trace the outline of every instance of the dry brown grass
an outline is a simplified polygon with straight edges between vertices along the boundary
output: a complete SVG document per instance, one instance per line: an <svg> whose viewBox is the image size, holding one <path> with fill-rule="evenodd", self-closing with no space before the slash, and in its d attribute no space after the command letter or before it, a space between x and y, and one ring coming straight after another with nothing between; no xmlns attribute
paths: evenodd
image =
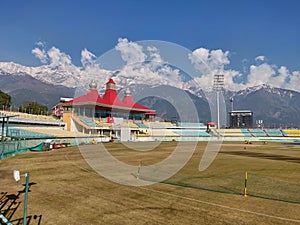
<svg viewBox="0 0 300 225"><path fill-rule="evenodd" d="M300 204L296 204L247 196L246 198L237 194L227 194L160 183L146 187L132 187L116 184L104 178L93 171L83 159L77 147L72 147L48 152L28 153L5 159L0 162L0 199L0 206L1 212L6 214L14 224L22 224L24 193L17 193L23 189L24 177L18 184L13 180L12 171L17 168L22 172L30 172L30 181L31 181L28 210L28 224L119 224L300 224ZM227 154L226 151L239 151L244 150L244 145L234 144L224 144L222 148L223 153L218 154L217 158L207 170L201 173L197 169L206 143L199 143L197 149L189 163L177 174L168 181L174 183L185 183L213 189L228 190L242 193L244 171L249 170L249 188L258 186L251 181L251 172L254 177L261 176L282 182L286 182L298 188L298 195L293 199L298 199L300 191L300 167L298 163L237 155ZM176 146L176 142L172 143L162 143L154 150L147 152L138 152L127 149L124 145L117 143L106 144L106 148L116 157L125 162L135 165L141 160L146 164L155 163L168 156ZM281 145L247 145L247 151L260 152L300 157L300 148ZM12 194L17 195L16 204L11 204L13 200L6 197ZM274 194L280 194L283 190L279 188ZM84 146L84 148L94 148L97 146ZM289 192L281 197L289 197Z"/></svg>

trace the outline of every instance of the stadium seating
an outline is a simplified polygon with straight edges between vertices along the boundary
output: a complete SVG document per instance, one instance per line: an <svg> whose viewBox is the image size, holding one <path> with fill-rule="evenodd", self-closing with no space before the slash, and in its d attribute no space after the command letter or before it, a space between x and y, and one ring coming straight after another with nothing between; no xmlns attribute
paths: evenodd
<svg viewBox="0 0 300 225"><path fill-rule="evenodd" d="M102 128L104 128L102 127L108 128L112 126L112 124L107 122L106 120L99 119L95 119L93 122L95 123Z"/></svg>
<svg viewBox="0 0 300 225"><path fill-rule="evenodd" d="M163 128L174 127L175 125L170 122L145 122L143 123L149 127L154 128Z"/></svg>
<svg viewBox="0 0 300 225"><path fill-rule="evenodd" d="M162 136L173 137L177 137L181 136L177 133L171 132L173 131L168 130L164 129L166 130L156 129L158 130L154 129L152 130L152 134L150 135L155 136Z"/></svg>
<svg viewBox="0 0 300 225"><path fill-rule="evenodd" d="M300 137L300 130L294 129L284 129L286 130L282 130L282 131L284 135L284 136L291 137Z"/></svg>
<svg viewBox="0 0 300 225"><path fill-rule="evenodd" d="M146 124L138 122L135 122L136 125L140 128L148 128L148 126Z"/></svg>
<svg viewBox="0 0 300 225"><path fill-rule="evenodd" d="M52 138L56 137L54 135L50 135L37 132L35 132L27 130L16 128L9 128L9 132L8 133L11 138L18 139L31 139L48 138Z"/></svg>
<svg viewBox="0 0 300 225"><path fill-rule="evenodd" d="M283 137L283 135L280 129L264 129L264 130L267 135L267 136L272 137Z"/></svg>
<svg viewBox="0 0 300 225"><path fill-rule="evenodd" d="M95 123L93 119L92 118L84 117L79 117L79 120L87 126L90 127L99 127L99 125Z"/></svg>
<svg viewBox="0 0 300 225"><path fill-rule="evenodd" d="M203 123L199 123L185 122L178 122L177 125L178 127L193 128L206 128L206 127Z"/></svg>
<svg viewBox="0 0 300 225"><path fill-rule="evenodd" d="M146 133L139 133L138 132L137 137L150 137L150 134Z"/></svg>
<svg viewBox="0 0 300 225"><path fill-rule="evenodd" d="M228 137L245 137L245 134L240 130L242 129L218 129L217 131L221 136Z"/></svg>
<svg viewBox="0 0 300 225"><path fill-rule="evenodd" d="M180 135L180 136L187 137L209 137L212 136L208 133L204 131L196 130L174 130L173 132Z"/></svg>
<svg viewBox="0 0 300 225"><path fill-rule="evenodd" d="M252 135L252 136L257 137L266 137L267 135L264 130L260 129L248 129L249 131Z"/></svg>
<svg viewBox="0 0 300 225"><path fill-rule="evenodd" d="M42 127L23 127L19 129L25 130L31 132L39 133L55 137L74 137L89 136L91 135L84 134L81 132L76 132L72 131L72 132L64 130L60 128L56 128Z"/></svg>
<svg viewBox="0 0 300 225"><path fill-rule="evenodd" d="M59 120L58 119L51 116L41 115L36 115L25 113L20 112L6 111L2 111L1 109L0 113L6 116L16 116L16 118L21 119L31 120L40 121L46 121L59 122Z"/></svg>
<svg viewBox="0 0 300 225"><path fill-rule="evenodd" d="M248 129L241 129L241 131L245 136L246 137L251 137L252 136L250 132L249 133Z"/></svg>
<svg viewBox="0 0 300 225"><path fill-rule="evenodd" d="M178 128L182 128L180 129L173 130L174 133L178 134L183 137L209 137L212 135L206 132L206 126L202 123L184 122L178 122L177 125Z"/></svg>
<svg viewBox="0 0 300 225"><path fill-rule="evenodd" d="M139 127L134 123L131 121L127 121L129 122L124 122L120 125L123 127L129 127L135 129Z"/></svg>

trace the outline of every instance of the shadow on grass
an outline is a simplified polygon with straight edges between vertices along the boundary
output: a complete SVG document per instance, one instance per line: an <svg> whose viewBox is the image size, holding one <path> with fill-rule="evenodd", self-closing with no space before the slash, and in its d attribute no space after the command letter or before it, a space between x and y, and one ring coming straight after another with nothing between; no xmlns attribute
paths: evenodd
<svg viewBox="0 0 300 225"><path fill-rule="evenodd" d="M24 189L20 191L19 190L17 195L13 194L9 194L8 192L1 192L0 195L0 213L8 219L11 223L15 225L19 225L23 224L23 217L21 218L13 219L14 214L15 214L18 209L23 211L23 207L20 208L20 206L24 200L25 194L25 184L23 184L24 188ZM32 225L36 224L40 225L42 220L42 215L28 215L27 217L26 224L28 225ZM30 182L29 185L28 192L30 192L30 187L37 184L34 182ZM3 224L1 223L1 218L0 220L0 224Z"/></svg>
<svg viewBox="0 0 300 225"><path fill-rule="evenodd" d="M27 216L26 219L26 223L27 225L36 224L41 225L42 217L42 215L36 216L38 215L33 215L35 216L29 215L31 216ZM23 218L18 218L20 219L17 219L10 221L12 224L17 225L22 225L23 223Z"/></svg>

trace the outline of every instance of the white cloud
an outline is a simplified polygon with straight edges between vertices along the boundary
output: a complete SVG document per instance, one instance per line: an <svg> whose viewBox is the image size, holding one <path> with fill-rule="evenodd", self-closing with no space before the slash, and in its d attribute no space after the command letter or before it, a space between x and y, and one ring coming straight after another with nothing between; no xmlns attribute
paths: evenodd
<svg viewBox="0 0 300 225"><path fill-rule="evenodd" d="M35 48L31 50L33 51L32 52L36 58L37 57L42 63L46 64L48 61L48 59L47 54L44 49Z"/></svg>
<svg viewBox="0 0 300 225"><path fill-rule="evenodd" d="M144 62L146 58L146 54L143 51L143 47L134 42L128 41L128 39L124 38L119 38L118 41L118 43L115 48L116 50L121 52L121 56L124 61L128 64L130 64L140 62Z"/></svg>
<svg viewBox="0 0 300 225"><path fill-rule="evenodd" d="M289 81L286 86L286 88L293 90L300 91L300 71L295 71L289 74Z"/></svg>
<svg viewBox="0 0 300 225"><path fill-rule="evenodd" d="M250 67L250 72L248 76L247 83L248 86L254 86L259 85L266 84L266 83L271 85L270 80L270 78L274 76L276 73L276 72L272 67L271 65L265 63L258 66L252 65Z"/></svg>
<svg viewBox="0 0 300 225"><path fill-rule="evenodd" d="M274 65L270 65L266 63L264 63L258 66L251 65L250 68L250 72L248 76L248 79L247 86L253 86L265 84L268 84L275 87L280 87L284 88L285 84L285 79L286 79L288 75L287 71L285 67L280 67L279 69Z"/></svg>
<svg viewBox="0 0 300 225"><path fill-rule="evenodd" d="M268 84L277 87L290 89L300 91L300 71L291 71L286 67L273 65L266 62L266 57L262 55L255 57L256 65L246 65L248 61L243 60L243 67L242 71L233 70L228 68L230 64L229 51L225 51L221 49L213 50L202 48L198 48L189 54L188 58L196 70L200 72L200 76L190 81L189 85L193 83L195 90L201 88L211 88L213 83L213 76L216 74L224 74L225 88L232 90L237 90L257 85ZM130 81L139 84L145 84L158 85L162 84L182 88L189 86L182 81L180 70L176 69L168 64L162 57L158 48L153 46L143 46L135 42L132 42L125 38L120 38L115 48L120 54L122 58L126 63L124 67L119 69L120 71L115 79L122 85L130 85ZM71 57L56 47L52 47L47 51L43 48L44 43L36 43L39 47L32 49L32 53L45 65L51 67L60 66L74 76L83 80L88 83L92 79L96 79L107 80L114 71L101 69L100 65L96 63L97 56L86 49L81 50L81 59L82 67L78 67L72 64Z"/></svg>
<svg viewBox="0 0 300 225"><path fill-rule="evenodd" d="M179 74L179 70L173 69L167 65L162 65L158 66L157 64L147 63L148 64L140 63L133 64L129 64L123 67L120 71L119 82L125 85L131 85L127 82L133 82L136 84L143 84L156 85L154 86L161 85L170 85L175 87L182 88L183 87L183 83L180 78Z"/></svg>
<svg viewBox="0 0 300 225"><path fill-rule="evenodd" d="M44 49L36 48L32 49L32 54L36 57L44 64L50 63L50 67L51 66L55 67L61 65L67 66L65 65L72 65L71 57L65 53L60 51L61 50L57 48L53 46L53 47L46 52L46 50Z"/></svg>
<svg viewBox="0 0 300 225"><path fill-rule="evenodd" d="M242 72L225 68L230 64L229 55L229 51L215 50L211 50L203 48L198 48L192 52L189 56L191 62L197 70L201 72L202 76L195 78L196 84L204 84L212 86L214 74L224 74L225 88L233 90L237 90L259 85L266 84L276 87L285 88L300 91L300 72L296 71L290 72L287 67L283 66L278 67L278 66L266 63L266 57L261 55L256 57L255 61L262 63L258 65L250 65L247 70L245 64L247 61L243 60L244 66L243 64ZM234 79L236 78L240 78L245 75L245 82L241 84L241 79ZM240 83L239 83L234 80L240 80Z"/></svg>
<svg viewBox="0 0 300 225"><path fill-rule="evenodd" d="M70 65L72 64L71 57L65 53L60 51L58 48L54 47L52 47L47 53L50 61L50 65L53 66L66 65Z"/></svg>
<svg viewBox="0 0 300 225"><path fill-rule="evenodd" d="M213 76L216 74L224 74L224 79L225 87L232 90L240 89L244 85L233 82L235 77L240 76L240 72L235 70L226 69L226 66L230 64L229 55L229 51L222 51L221 49L215 50L211 50L203 48L199 48L190 53L188 57L194 66L196 70L197 70L202 74L200 77L194 78L197 84L201 85L201 88L207 89L211 89L213 84Z"/></svg>
<svg viewBox="0 0 300 225"><path fill-rule="evenodd" d="M281 66L277 71L278 73L276 77L273 77L274 82L274 86L277 85L279 87L285 88L285 87L287 84L289 76L290 76L289 71L285 66Z"/></svg>
<svg viewBox="0 0 300 225"><path fill-rule="evenodd" d="M94 54L90 52L85 48L85 49L81 51L81 61L82 65L84 68L92 66L95 62L97 58Z"/></svg>
<svg viewBox="0 0 300 225"><path fill-rule="evenodd" d="M137 43L120 38L115 49L120 52L122 58L126 63L124 67L119 69L119 75L115 79L121 85L129 85L131 81L137 84L162 85L170 85L181 88L183 87L183 83L181 79L179 70L171 67L162 59L159 49L154 46L146 46L143 52L143 47ZM71 74L80 79L80 85L84 86L84 84L89 83L91 79L100 80L107 80L115 71L103 70L98 63L97 65L97 56L85 49L81 50L81 59L82 67L77 67L72 64L71 57L56 47L53 47L47 51L44 49L36 48L32 50L32 53L51 68L59 66L68 73Z"/></svg>
<svg viewBox="0 0 300 225"><path fill-rule="evenodd" d="M192 64L194 65L195 69L196 69L205 74L205 73L209 72L210 69L208 64L210 52L208 49L203 48L199 48L195 50L190 54L188 56Z"/></svg>
<svg viewBox="0 0 300 225"><path fill-rule="evenodd" d="M262 62L266 60L266 57L261 55L259 57L258 55L255 59L255 61L262 61Z"/></svg>
<svg viewBox="0 0 300 225"><path fill-rule="evenodd" d="M258 66L252 65L250 67L250 72L247 77L248 78L247 80L246 87L250 87L258 85L267 84L276 87L300 91L299 86L300 88L300 72L296 71L290 72L287 67L283 66L279 67L279 69L276 65L272 65L265 63L262 64Z"/></svg>
<svg viewBox="0 0 300 225"><path fill-rule="evenodd" d="M181 80L179 70L171 68L161 57L159 49L154 46L146 46L143 50L143 46L138 43L130 41L125 38L119 38L115 50L120 52L122 58L126 63L123 67L119 69L119 75L115 78L118 83L125 86L129 85L133 82L136 84L163 85L168 85L175 86L181 88L183 87L183 83Z"/></svg>
<svg viewBox="0 0 300 225"><path fill-rule="evenodd" d="M213 68L224 69L224 66L230 64L229 57L228 59L229 51L223 52L223 51L219 49L217 50L211 50L210 55L210 66Z"/></svg>
<svg viewBox="0 0 300 225"><path fill-rule="evenodd" d="M41 41L39 41L35 43L37 46L44 48L45 47L45 43Z"/></svg>
<svg viewBox="0 0 300 225"><path fill-rule="evenodd" d="M230 64L229 57L228 59L229 51L224 52L220 49L216 50L211 50L203 48L199 48L195 50L188 56L190 60L197 70L198 70L204 74L205 74L217 71L223 71L225 66L229 64Z"/></svg>
<svg viewBox="0 0 300 225"><path fill-rule="evenodd" d="M161 58L159 49L157 49L157 48L153 46L149 46L148 45L147 50L149 53L149 61L150 61L154 62L159 63L163 62L162 58Z"/></svg>

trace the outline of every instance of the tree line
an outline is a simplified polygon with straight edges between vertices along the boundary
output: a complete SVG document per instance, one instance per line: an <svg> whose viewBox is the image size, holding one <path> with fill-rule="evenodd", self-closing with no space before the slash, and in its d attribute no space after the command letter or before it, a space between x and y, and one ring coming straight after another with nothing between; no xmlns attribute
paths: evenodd
<svg viewBox="0 0 300 225"><path fill-rule="evenodd" d="M45 115L48 114L48 107L37 102L31 101L27 101L29 102L23 102L21 106L17 107L17 109L12 109L17 111L31 114L41 114ZM11 101L11 97L9 94L5 93L0 90L0 106L2 110L11 110L12 103Z"/></svg>

